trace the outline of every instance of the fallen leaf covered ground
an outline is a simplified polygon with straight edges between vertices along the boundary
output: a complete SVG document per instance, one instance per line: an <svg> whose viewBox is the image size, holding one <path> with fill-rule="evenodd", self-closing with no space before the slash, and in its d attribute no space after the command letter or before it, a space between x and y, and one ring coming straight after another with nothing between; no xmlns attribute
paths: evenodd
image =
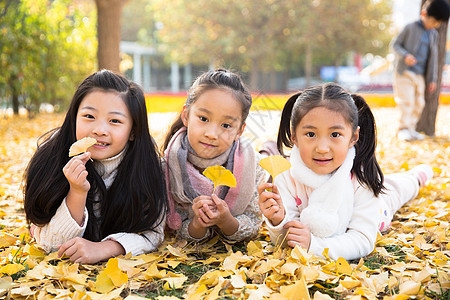
<svg viewBox="0 0 450 300"><path fill-rule="evenodd" d="M437 124L437 137L410 143L396 140L395 135L399 113L393 108L374 108L378 129L378 158L384 172L389 173L407 170L421 163L429 163L433 168L435 176L427 187L423 188L417 198L403 207L396 215L390 231L378 239L375 251L370 255L360 260L348 262L342 259L335 261L310 255L300 248L280 249L273 247L264 228L258 238L248 243L227 244L217 238L201 245L190 244L168 236L158 251L135 257L117 257L95 265L73 264L66 259L58 259L55 253L47 255L30 239L24 217L21 186L23 172L36 147L37 138L46 131L59 125L64 116L56 114L43 114L31 120L24 117L0 119L0 272L0 298L23 299L139 299L143 298L166 299L304 299L310 297L316 299L406 299L410 298L427 299L449 299L450 279L450 158L450 106L440 106ZM159 143L163 140L164 131L151 132ZM271 122L274 128L278 122Z"/></svg>

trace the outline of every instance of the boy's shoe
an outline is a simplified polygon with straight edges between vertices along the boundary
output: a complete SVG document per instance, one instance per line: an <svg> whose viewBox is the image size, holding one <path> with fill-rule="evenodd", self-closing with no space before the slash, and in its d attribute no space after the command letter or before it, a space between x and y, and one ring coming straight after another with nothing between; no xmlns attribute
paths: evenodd
<svg viewBox="0 0 450 300"><path fill-rule="evenodd" d="M408 171L406 172L410 174L411 174L417 178L419 183L419 186L422 187L426 185L427 181L431 179L433 176L433 171L431 167L426 164L422 164L415 167Z"/></svg>
<svg viewBox="0 0 450 300"><path fill-rule="evenodd" d="M397 136L399 140L410 141L416 140L410 131L411 130L406 129L402 129L398 132Z"/></svg>
<svg viewBox="0 0 450 300"><path fill-rule="evenodd" d="M424 140L426 136L425 135L418 132L414 130L413 130L411 131L410 132L411 136L416 140Z"/></svg>

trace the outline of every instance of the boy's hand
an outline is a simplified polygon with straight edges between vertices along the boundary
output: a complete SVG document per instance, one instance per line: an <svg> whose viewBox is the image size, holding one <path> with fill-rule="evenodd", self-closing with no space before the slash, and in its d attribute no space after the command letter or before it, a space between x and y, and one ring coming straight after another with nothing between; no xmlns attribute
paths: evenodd
<svg viewBox="0 0 450 300"><path fill-rule="evenodd" d="M415 65L417 62L416 58L411 54L407 54L404 59L404 63L405 61L406 65L411 66Z"/></svg>
<svg viewBox="0 0 450 300"><path fill-rule="evenodd" d="M276 226L280 224L283 220L285 216L285 210L280 196L277 188L278 187L271 183L264 183L258 186L259 199L258 203L261 211L265 217L271 221L272 225ZM267 189L272 189L272 191L267 191Z"/></svg>
<svg viewBox="0 0 450 300"><path fill-rule="evenodd" d="M287 242L287 244L291 247L295 247L295 245L299 245L308 251L311 241L311 235L309 227L299 221L288 221L284 226L284 228L288 229L288 233L286 238Z"/></svg>
<svg viewBox="0 0 450 300"><path fill-rule="evenodd" d="M75 156L71 159L69 161L63 168L63 172L65 176L69 182L70 188L76 191L83 193L87 193L90 188L90 184L87 178L88 173L85 166L86 162L90 159L90 154L91 153L87 152L82 154Z"/></svg>
<svg viewBox="0 0 450 300"><path fill-rule="evenodd" d="M428 84L428 89L429 93L433 93L436 89L437 85L436 87L436 83L432 82Z"/></svg>

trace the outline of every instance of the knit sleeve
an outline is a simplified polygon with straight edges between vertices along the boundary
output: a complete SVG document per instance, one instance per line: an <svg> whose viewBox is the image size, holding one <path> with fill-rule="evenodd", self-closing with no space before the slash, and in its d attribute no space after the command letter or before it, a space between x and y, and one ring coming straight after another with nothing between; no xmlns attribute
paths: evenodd
<svg viewBox="0 0 450 300"><path fill-rule="evenodd" d="M226 240L233 241L241 241L250 239L257 236L262 223L261 214L258 204L258 196L257 191L254 195L252 200L247 207L245 211L241 214L235 217L239 224L238 230L234 234L227 236L222 234Z"/></svg>
<svg viewBox="0 0 450 300"><path fill-rule="evenodd" d="M132 256L134 256L153 251L157 249L162 242L164 238L165 216L157 227L152 231L147 231L139 234L133 233L123 233L125 232L111 234L101 241L112 240L116 241L121 244L124 249L126 254L131 253Z"/></svg>
<svg viewBox="0 0 450 300"><path fill-rule="evenodd" d="M81 226L75 221L71 215L66 203L66 199L64 199L49 223L43 226L36 226L33 235L39 245L47 252L52 252L57 250L60 245L73 238L83 236L88 220L88 213L86 208L84 209L83 224Z"/></svg>
<svg viewBox="0 0 450 300"><path fill-rule="evenodd" d="M351 219L347 227L346 232L329 237L321 238L311 235L311 242L309 251L317 255L321 256L325 248L329 249L328 254L332 259L336 259L342 257L348 260L357 259L366 256L372 252L375 246L379 223L380 210L381 210L379 199L374 196L372 192L361 186L355 191L355 200Z"/></svg>

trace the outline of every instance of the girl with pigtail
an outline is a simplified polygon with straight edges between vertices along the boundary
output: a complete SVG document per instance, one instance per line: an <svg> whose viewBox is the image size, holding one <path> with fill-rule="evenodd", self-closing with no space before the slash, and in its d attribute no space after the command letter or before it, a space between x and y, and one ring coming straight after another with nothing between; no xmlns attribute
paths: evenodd
<svg viewBox="0 0 450 300"><path fill-rule="evenodd" d="M257 185L267 180L268 175L258 164L261 157L254 149L250 141L241 136L243 132L252 102L251 94L238 75L223 68L203 73L194 82L189 90L186 102L179 116L172 125L166 137L163 148L165 153L164 161L168 202L167 225L169 229L176 231L179 238L197 242L206 240L217 234L232 242L252 239L258 234L262 221L258 203ZM217 165L222 166L234 174L237 183L235 187L219 186L215 191L212 181L203 175L204 169Z"/></svg>
<svg viewBox="0 0 450 300"><path fill-rule="evenodd" d="M291 247L299 245L317 255L323 255L324 250L328 248L328 255L334 259L342 257L348 260L360 258L370 254L374 249L377 233L388 229L394 213L404 204L417 196L419 190L433 175L432 169L427 165L420 165L406 172L384 176L375 156L376 142L376 127L374 117L368 105L361 96L349 94L341 87L333 82L308 88L290 97L285 106L282 113L277 142L278 150L283 154L283 147L291 148L290 155L291 169L277 176L274 183L265 183L258 186L259 205L268 228L272 242L278 244L284 241Z"/></svg>

